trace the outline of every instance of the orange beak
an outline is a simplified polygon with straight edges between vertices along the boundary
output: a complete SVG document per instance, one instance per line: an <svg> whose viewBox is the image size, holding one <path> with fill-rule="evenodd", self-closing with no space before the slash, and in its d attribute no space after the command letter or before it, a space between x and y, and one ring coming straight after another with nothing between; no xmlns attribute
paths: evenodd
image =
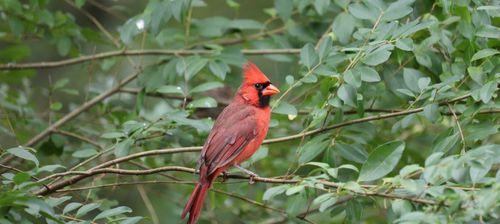
<svg viewBox="0 0 500 224"><path fill-rule="evenodd" d="M270 84L262 91L262 95L265 96L271 96L280 92L278 88L271 84Z"/></svg>

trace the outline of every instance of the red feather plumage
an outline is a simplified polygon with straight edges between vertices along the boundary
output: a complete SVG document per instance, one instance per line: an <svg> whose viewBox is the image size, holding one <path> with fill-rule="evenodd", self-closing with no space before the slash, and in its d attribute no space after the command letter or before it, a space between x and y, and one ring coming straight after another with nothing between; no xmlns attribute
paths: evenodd
<svg viewBox="0 0 500 224"><path fill-rule="evenodd" d="M263 94L269 96L279 92L277 88L272 85L267 77L253 63L249 62L244 66L244 79L232 102L223 110L216 120L211 132L206 140L201 153L199 161L199 180L186 205L181 216L183 219L189 213L188 223L193 224L197 222L207 192L215 178L231 166L237 165L251 157L261 145L267 133L270 119L270 109L268 105L263 105L260 101ZM266 85L265 89L260 89L261 95L255 84L262 84Z"/></svg>

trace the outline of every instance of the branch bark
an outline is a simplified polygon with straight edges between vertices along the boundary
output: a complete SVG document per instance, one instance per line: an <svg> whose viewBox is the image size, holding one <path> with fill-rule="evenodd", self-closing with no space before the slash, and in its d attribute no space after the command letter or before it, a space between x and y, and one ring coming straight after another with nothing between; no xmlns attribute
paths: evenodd
<svg viewBox="0 0 500 224"><path fill-rule="evenodd" d="M192 50L148 49L142 50L122 50L112 51L82 56L75 58L68 59L57 61L22 63L16 63L0 64L0 70L10 70L33 69L43 69L61 67L96 60L106 59L107 58L121 56L135 56L158 55L175 55L179 56L192 55L207 55L216 53L219 51L209 50ZM300 49L242 49L241 54L252 55L279 54L296 54L300 53Z"/></svg>
<svg viewBox="0 0 500 224"><path fill-rule="evenodd" d="M71 185L85 178L100 174L105 174L134 175L147 175L170 171L175 171L191 173L197 173L195 169L181 166L166 166L145 170L130 170L110 168L104 168L91 170L82 172L80 171L70 171L49 176L51 178L62 176L77 175L78 179L74 179ZM377 192L371 192L365 185L364 192L354 191L348 190L353 194L365 196L375 196L393 199L401 199L411 201L416 203L425 204L436 205L437 202L430 200L387 193ZM257 182L280 184L296 184L301 182L303 180L297 179L284 179L276 178L252 177L252 181ZM46 195L56 191L61 188L67 186L49 185L34 194L41 195ZM319 180L319 182L326 186L337 189L342 187L342 183L337 183L324 180ZM229 174L223 177L227 179L246 179L250 180L250 177L246 176Z"/></svg>
<svg viewBox="0 0 500 224"><path fill-rule="evenodd" d="M305 132L293 135L277 138L264 140L263 144L269 144L303 138L303 137L335 129L342 127L365 122L384 119L406 115L416 113L423 111L423 107L415 109L385 114L381 114L352 120ZM141 152L118 158L101 164L89 170L89 172L94 172L99 169L111 166L119 163L137 158L148 156L166 154L189 152L196 152L201 150L203 146L193 146L191 147L186 147L154 150ZM40 189L37 194L43 195L57 190L77 182L87 177L88 173L81 173L81 175L75 176L65 180L49 185L49 187ZM464 95L450 100L446 100L440 103L441 106L446 104L463 100L471 96L471 94L466 94ZM41 179L41 181L45 180L53 176L59 174L55 174L48 177Z"/></svg>

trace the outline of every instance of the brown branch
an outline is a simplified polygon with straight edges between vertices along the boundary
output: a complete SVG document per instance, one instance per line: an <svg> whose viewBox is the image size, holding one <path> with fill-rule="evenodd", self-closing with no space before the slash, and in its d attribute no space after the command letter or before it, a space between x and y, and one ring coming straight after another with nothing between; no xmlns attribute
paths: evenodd
<svg viewBox="0 0 500 224"><path fill-rule="evenodd" d="M40 181L61 176L78 175L79 179L74 180L71 184L73 184L85 178L100 174L105 174L134 175L147 175L170 171L175 171L191 173L196 173L196 169L180 166L166 166L145 170L129 170L110 168L104 168L85 171L71 171L55 174L41 180ZM370 192L368 188L364 192L354 191L349 190L349 191L358 195L367 196L375 196L394 199L401 199L423 204L428 204L435 205L437 202L425 199L386 193L376 192ZM274 178L256 177L252 177L252 181L257 182L281 184L296 184L301 182L301 180L295 179L296 180ZM40 195L46 195L58 190L68 185L62 186L50 185L34 193ZM326 186L333 188L341 188L343 183L337 183L324 180L319 180L319 182ZM227 175L223 178L232 179L246 179L250 180L250 177L239 175Z"/></svg>
<svg viewBox="0 0 500 224"><path fill-rule="evenodd" d="M269 31L261 32L254 34L237 38L230 38L220 39L212 41L212 40L198 42L191 45L187 48L193 48L191 47L207 44L209 44L228 45L232 45L242 43L246 41L253 40L255 40L267 37L272 35L284 33L285 30L286 32L286 27L283 26Z"/></svg>
<svg viewBox="0 0 500 224"><path fill-rule="evenodd" d="M54 133L70 137L77 139L77 140L85 142L90 144L102 150L104 147L95 141L88 138L84 136L79 135L72 132L57 129L52 131L52 133Z"/></svg>
<svg viewBox="0 0 500 224"><path fill-rule="evenodd" d="M151 97L156 97L165 99L184 100L188 102L192 101L191 97L178 96L169 94L165 94L156 92L146 92L145 95ZM388 113L401 112L406 110L397 108L393 109L375 108L367 108L362 111L368 113ZM137 88L120 88L120 92L137 95L142 91ZM491 108L489 109L482 110L476 113L478 114L491 114L500 113L500 109ZM306 115L310 115L312 111L308 110L300 110L297 114ZM346 115L356 114L359 112L356 110L350 110L342 112ZM441 112L441 115L450 116L454 115L450 112ZM227 102L223 102L217 101L218 105L225 106L229 104ZM456 115L461 115L461 112L455 112ZM332 114L336 114L333 111Z"/></svg>
<svg viewBox="0 0 500 224"><path fill-rule="evenodd" d="M137 77L140 71L138 71L128 76L119 82L119 84L112 88L104 92L87 102L86 102L80 106L64 116L56 122L51 125L37 135L30 139L24 146L30 147L35 145L52 132L67 122L71 120L83 112L105 99L117 92L120 88L128 83Z"/></svg>
<svg viewBox="0 0 500 224"><path fill-rule="evenodd" d="M142 50L122 50L112 51L82 56L76 58L66 59L58 61L23 63L14 63L0 64L0 70L9 70L32 69L42 69L60 67L81 63L88 61L98 60L112 57L123 56L134 56L157 55L208 55L217 53L219 51L209 50L191 50L147 49ZM241 54L252 55L277 54L296 54L300 53L300 49L242 49Z"/></svg>
<svg viewBox="0 0 500 224"><path fill-rule="evenodd" d="M264 140L263 144L268 144L286 141L303 138L303 137L342 127L365 122L384 119L406 115L416 113L423 111L423 107L412 110L383 114L356 119L333 125L297 134L278 138ZM201 150L203 146L194 146L190 147L186 147L165 149L146 151L133 154L105 162L91 169L90 171L110 166L137 158L156 155L177 153L190 152L196 152ZM46 190L51 192L72 184L86 177L85 175L80 175L49 185L50 189L40 189L41 194L46 194ZM463 100L471 96L467 94L450 100L443 101L438 105L445 105L445 104ZM43 180L48 178L46 176Z"/></svg>

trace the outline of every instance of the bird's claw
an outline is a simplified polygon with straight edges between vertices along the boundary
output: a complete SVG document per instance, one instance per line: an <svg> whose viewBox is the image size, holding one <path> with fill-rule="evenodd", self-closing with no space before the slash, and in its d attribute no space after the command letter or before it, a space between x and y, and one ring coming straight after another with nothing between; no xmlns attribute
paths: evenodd
<svg viewBox="0 0 500 224"><path fill-rule="evenodd" d="M257 177L258 179L258 176L256 175L250 175L249 178L249 184L254 184L255 182L255 178Z"/></svg>
<svg viewBox="0 0 500 224"><path fill-rule="evenodd" d="M222 171L222 182L226 182L227 181L229 177L228 178L228 173L224 171L223 173Z"/></svg>

